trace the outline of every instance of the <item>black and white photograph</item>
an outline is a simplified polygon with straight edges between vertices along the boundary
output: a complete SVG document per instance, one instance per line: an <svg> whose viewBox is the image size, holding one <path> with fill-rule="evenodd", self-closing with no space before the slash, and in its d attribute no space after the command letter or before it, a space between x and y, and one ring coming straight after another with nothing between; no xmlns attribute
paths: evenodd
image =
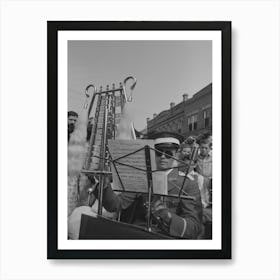
<svg viewBox="0 0 280 280"><path fill-rule="evenodd" d="M212 233L211 226L212 222L211 199L212 193L212 61L212 41L206 41L122 41L68 41L68 48L68 183L68 214L69 218L68 233L70 239L84 238L133 238L137 239L148 238L168 238L211 239ZM107 226L95 233L95 219L92 219L92 227L81 231L79 217L82 213L95 217L99 216L109 220ZM153 162L147 163L146 144L149 152L155 151ZM86 91L89 105L84 105L83 87L87 82ZM122 234L118 234L117 223L110 220L120 222L119 226L126 229ZM132 225L133 231L131 235L126 224ZM126 71L136 76L124 77ZM117 82L106 85L106 79ZM117 181L119 174L121 182ZM92 78L94 84L90 84Z"/></svg>
<svg viewBox="0 0 280 280"><path fill-rule="evenodd" d="M222 150L222 95L230 97L230 91L222 92L222 30L138 31L97 31L93 30L82 32L76 31L58 32L58 165L59 171L58 178L58 249L115 250L135 249L154 250L194 250L198 253L204 250L222 250L223 227L222 216L222 189L230 198L230 182L223 190L221 156ZM230 222L230 204L226 204L225 214ZM228 64L224 76L231 72ZM228 29L231 23L223 23ZM180 27L189 27L187 22ZM66 142L66 120L68 125Z"/></svg>

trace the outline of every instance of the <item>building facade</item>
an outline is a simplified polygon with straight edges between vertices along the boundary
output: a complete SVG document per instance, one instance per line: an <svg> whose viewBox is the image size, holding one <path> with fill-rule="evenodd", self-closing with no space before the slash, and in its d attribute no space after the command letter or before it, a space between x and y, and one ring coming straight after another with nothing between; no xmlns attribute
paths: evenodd
<svg viewBox="0 0 280 280"><path fill-rule="evenodd" d="M195 94L189 99L187 94L183 94L183 101L176 105L172 102L169 109L162 112L158 114L154 114L152 119L147 118L147 129L148 133L154 131L152 132L168 131L175 132L181 134L185 137L192 135L197 135L206 132L212 133L212 83L205 87Z"/></svg>

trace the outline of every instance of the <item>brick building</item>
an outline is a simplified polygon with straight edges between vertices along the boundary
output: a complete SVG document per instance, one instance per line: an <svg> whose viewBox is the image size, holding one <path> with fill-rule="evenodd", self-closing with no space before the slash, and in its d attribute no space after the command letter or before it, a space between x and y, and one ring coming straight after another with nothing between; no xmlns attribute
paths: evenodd
<svg viewBox="0 0 280 280"><path fill-rule="evenodd" d="M179 133L187 137L190 135L197 135L201 133L208 132L212 132L212 83L205 87L195 94L189 99L187 94L183 94L183 101L176 105L172 102L169 109L162 112L158 114L154 114L152 119L147 118L147 132L156 131L170 131Z"/></svg>

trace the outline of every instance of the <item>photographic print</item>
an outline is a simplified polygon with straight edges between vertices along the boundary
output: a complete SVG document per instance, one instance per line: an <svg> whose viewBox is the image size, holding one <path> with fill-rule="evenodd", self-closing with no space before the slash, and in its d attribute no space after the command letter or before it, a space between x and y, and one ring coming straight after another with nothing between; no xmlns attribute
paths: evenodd
<svg viewBox="0 0 280 280"><path fill-rule="evenodd" d="M48 22L48 258L231 258L231 26L230 22Z"/></svg>

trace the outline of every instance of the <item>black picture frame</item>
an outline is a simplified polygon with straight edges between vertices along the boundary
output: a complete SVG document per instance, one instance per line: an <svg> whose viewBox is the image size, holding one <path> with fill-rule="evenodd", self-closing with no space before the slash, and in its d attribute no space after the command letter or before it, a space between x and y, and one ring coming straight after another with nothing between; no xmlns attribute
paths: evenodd
<svg viewBox="0 0 280 280"><path fill-rule="evenodd" d="M48 21L47 26L47 87L48 97L47 101L48 123L48 134L47 138L48 148L48 161L47 166L48 178L47 203L48 207L47 212L47 258L50 259L231 259L231 21L196 21L180 22L164 21L160 22L152 21L141 22L133 21L106 21ZM142 30L163 30L167 31L186 30L216 30L221 31L222 37L222 60L221 58L222 65L222 98L221 96L222 106L221 110L222 118L222 155L221 164L222 168L221 172L222 176L222 216L221 237L222 243L221 250L64 250L58 249L58 193L58 121L58 31L65 31L72 30L78 31L87 30L129 30L133 31Z"/></svg>

